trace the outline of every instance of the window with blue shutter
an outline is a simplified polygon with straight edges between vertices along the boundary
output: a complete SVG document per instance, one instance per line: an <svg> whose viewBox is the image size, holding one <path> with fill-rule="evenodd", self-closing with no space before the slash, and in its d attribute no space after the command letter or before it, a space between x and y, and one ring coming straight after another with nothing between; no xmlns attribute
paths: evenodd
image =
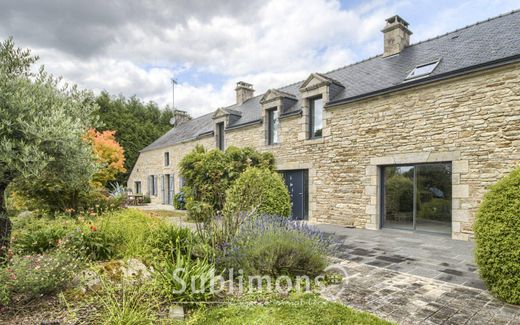
<svg viewBox="0 0 520 325"><path fill-rule="evenodd" d="M168 204L173 204L173 198L175 193L174 190L174 174L170 174L169 177L169 189Z"/></svg>
<svg viewBox="0 0 520 325"><path fill-rule="evenodd" d="M165 175L161 175L161 190L162 204L166 204L166 200L165 185L165 179L166 179Z"/></svg>

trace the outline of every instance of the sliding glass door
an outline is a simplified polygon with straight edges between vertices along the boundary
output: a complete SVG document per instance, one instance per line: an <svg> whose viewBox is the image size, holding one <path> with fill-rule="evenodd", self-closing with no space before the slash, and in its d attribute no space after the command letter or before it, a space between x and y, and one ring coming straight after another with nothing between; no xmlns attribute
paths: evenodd
<svg viewBox="0 0 520 325"><path fill-rule="evenodd" d="M451 234L451 163L436 163L432 164L402 165L383 167L382 208L382 222L384 227L448 234Z"/></svg>

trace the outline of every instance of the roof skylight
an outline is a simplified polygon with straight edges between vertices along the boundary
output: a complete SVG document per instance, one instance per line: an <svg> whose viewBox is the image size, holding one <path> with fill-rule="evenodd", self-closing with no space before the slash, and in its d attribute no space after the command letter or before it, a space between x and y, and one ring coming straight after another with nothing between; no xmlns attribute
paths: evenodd
<svg viewBox="0 0 520 325"><path fill-rule="evenodd" d="M405 79L408 80L426 76L433 72L433 71L437 66L439 64L439 60L425 64L417 66L413 69Z"/></svg>

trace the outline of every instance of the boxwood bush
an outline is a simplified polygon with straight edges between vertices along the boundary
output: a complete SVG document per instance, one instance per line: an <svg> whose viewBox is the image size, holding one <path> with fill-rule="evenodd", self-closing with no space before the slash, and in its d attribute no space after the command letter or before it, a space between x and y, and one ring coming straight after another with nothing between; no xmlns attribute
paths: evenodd
<svg viewBox="0 0 520 325"><path fill-rule="evenodd" d="M491 187L480 206L474 228L476 239L476 259L481 277L485 282L489 290L498 297L512 304L520 304L520 167L499 181Z"/></svg>
<svg viewBox="0 0 520 325"><path fill-rule="evenodd" d="M241 212L250 213L257 215L275 215L288 217L291 213L291 203L289 194L284 182L280 174L265 168L260 168L252 167L243 172L227 192L224 210L224 215L233 215Z"/></svg>

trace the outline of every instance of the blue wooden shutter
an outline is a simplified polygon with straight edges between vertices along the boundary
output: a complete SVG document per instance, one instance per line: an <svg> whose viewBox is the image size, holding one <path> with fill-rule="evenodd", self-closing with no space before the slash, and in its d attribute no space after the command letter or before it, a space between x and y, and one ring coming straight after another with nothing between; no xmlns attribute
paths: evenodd
<svg viewBox="0 0 520 325"><path fill-rule="evenodd" d="M169 197L168 202L169 204L173 204L174 190L174 174L170 174L169 181L170 181L169 188Z"/></svg>
<svg viewBox="0 0 520 325"><path fill-rule="evenodd" d="M165 174L161 175L161 192L162 200L162 204L166 204L166 200L165 187Z"/></svg>
<svg viewBox="0 0 520 325"><path fill-rule="evenodd" d="M154 190L154 196L158 196L158 175L154 175L153 177L154 181L153 180Z"/></svg>

